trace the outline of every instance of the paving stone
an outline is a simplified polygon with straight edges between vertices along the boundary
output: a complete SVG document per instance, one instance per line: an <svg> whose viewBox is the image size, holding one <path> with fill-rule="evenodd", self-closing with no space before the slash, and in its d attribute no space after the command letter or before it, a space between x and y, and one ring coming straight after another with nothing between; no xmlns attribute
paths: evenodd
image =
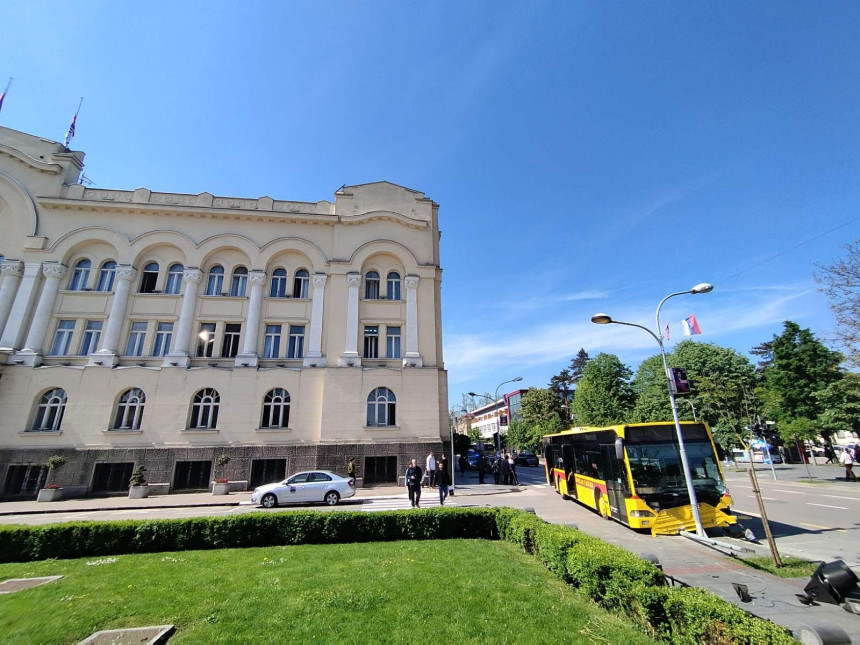
<svg viewBox="0 0 860 645"><path fill-rule="evenodd" d="M45 577L25 578L8 579L0 583L0 594L8 594L24 590L45 584L62 578L64 576L49 576Z"/></svg>

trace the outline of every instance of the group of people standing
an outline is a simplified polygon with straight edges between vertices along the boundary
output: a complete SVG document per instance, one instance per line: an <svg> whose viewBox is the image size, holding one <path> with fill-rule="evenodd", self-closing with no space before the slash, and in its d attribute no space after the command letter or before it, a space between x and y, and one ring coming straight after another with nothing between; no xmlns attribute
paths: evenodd
<svg viewBox="0 0 860 645"><path fill-rule="evenodd" d="M491 458L490 467L494 480L494 484L519 485L516 469L515 460L513 455L497 453ZM476 460L475 466L478 472L479 484L485 484L485 475L487 471L488 460L481 451ZM460 456L459 460L459 464L461 475L465 475L465 472L468 466L468 461L464 456Z"/></svg>
<svg viewBox="0 0 860 645"><path fill-rule="evenodd" d="M421 488L425 484L431 487L435 486L439 489L440 505L444 505L445 500L448 496L451 479L448 460L443 453L438 460L431 450L425 461L425 467L422 471L417 459L412 459L405 472L405 483L407 487L412 508L420 508Z"/></svg>

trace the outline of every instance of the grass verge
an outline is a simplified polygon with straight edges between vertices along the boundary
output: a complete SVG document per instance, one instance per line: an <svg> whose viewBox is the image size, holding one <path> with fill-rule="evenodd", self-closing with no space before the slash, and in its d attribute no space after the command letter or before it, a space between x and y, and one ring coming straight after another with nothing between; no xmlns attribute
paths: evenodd
<svg viewBox="0 0 860 645"><path fill-rule="evenodd" d="M801 558L791 557L782 557L783 567L776 567L773 563L772 557L766 556L757 556L752 557L738 558L739 561L755 569L767 572L779 577L788 578L810 577L821 562L815 561L809 561Z"/></svg>
<svg viewBox="0 0 860 645"><path fill-rule="evenodd" d="M177 633L170 642L234 643L239 642L353 642L406 643L424 641L468 643L506 642L533 643L579 642L632 644L651 642L637 627L601 609L555 577L515 545L483 539L274 547L162 553L7 564L0 565L0 579L62 574L65 579L23 592L0 596L0 642L62 643L81 640L96 630L169 623L177 625Z"/></svg>

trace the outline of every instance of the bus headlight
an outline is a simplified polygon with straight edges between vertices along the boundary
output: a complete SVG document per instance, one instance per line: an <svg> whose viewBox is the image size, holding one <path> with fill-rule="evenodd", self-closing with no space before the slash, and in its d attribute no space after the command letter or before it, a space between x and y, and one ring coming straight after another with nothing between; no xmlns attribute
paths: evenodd
<svg viewBox="0 0 860 645"><path fill-rule="evenodd" d="M643 518L648 517L652 517L656 514L648 510L633 510L629 512L630 517Z"/></svg>

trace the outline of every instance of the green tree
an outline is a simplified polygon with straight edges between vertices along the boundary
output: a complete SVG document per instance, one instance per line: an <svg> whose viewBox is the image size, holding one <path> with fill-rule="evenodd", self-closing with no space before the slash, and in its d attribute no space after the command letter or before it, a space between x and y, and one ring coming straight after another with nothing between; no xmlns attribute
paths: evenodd
<svg viewBox="0 0 860 645"><path fill-rule="evenodd" d="M629 380L632 374L630 368L622 363L616 355L601 353L588 362L579 381L576 395L573 402L573 410L574 420L577 425L604 425L625 422L630 418L634 401L634 394Z"/></svg>
<svg viewBox="0 0 860 645"><path fill-rule="evenodd" d="M768 414L778 421L804 418L814 420L823 412L822 404L815 394L842 378L839 368L842 357L840 353L831 350L818 341L809 329L803 329L791 321L785 321L782 335L775 336L772 342L773 362L764 372L765 388L770 391L767 400L769 405Z"/></svg>
<svg viewBox="0 0 860 645"><path fill-rule="evenodd" d="M829 384L823 389L816 392L816 398L822 410L819 415L817 421L821 433L828 436L840 432L852 431L860 426L860 374L854 373L845 373L842 378Z"/></svg>
<svg viewBox="0 0 860 645"><path fill-rule="evenodd" d="M473 427L470 424L467 434L472 444L479 442L481 439L481 433L479 428Z"/></svg>
<svg viewBox="0 0 860 645"><path fill-rule="evenodd" d="M521 401L520 414L522 422L528 427L539 426L556 417L561 421L563 413L560 400L548 389L536 388L532 388L523 394Z"/></svg>
<svg viewBox="0 0 860 645"><path fill-rule="evenodd" d="M568 368L571 378L573 384L577 384L582 377L585 367L591 359L585 349L581 348L575 357L571 359L570 365Z"/></svg>
<svg viewBox="0 0 860 645"><path fill-rule="evenodd" d="M635 405L631 414L631 422L648 422L672 419L672 415L667 385L667 380L661 355L657 355L645 359L638 368L632 384L635 400ZM680 418L687 418L682 414L690 411L689 406L682 401L678 405Z"/></svg>
<svg viewBox="0 0 860 645"><path fill-rule="evenodd" d="M804 441L816 439L818 432L815 422L805 417L797 417L792 419L777 423L777 431L781 438L787 443L793 443L797 441Z"/></svg>
<svg viewBox="0 0 860 645"><path fill-rule="evenodd" d="M848 359L854 366L860 366L860 239L852 244L845 245L846 257L828 266L819 266L815 277L829 301L831 309L837 322L836 336L846 350Z"/></svg>

